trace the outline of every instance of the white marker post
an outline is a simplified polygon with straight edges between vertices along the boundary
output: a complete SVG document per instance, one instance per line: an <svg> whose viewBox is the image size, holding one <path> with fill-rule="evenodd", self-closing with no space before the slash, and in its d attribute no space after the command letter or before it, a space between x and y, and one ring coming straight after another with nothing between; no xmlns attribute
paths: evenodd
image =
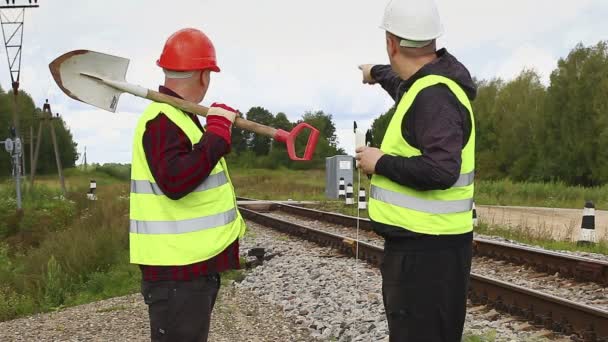
<svg viewBox="0 0 608 342"><path fill-rule="evenodd" d="M89 191L87 194L87 198L90 200L97 200L97 198L95 192L97 187L95 179L90 181L90 186Z"/></svg>
<svg viewBox="0 0 608 342"><path fill-rule="evenodd" d="M338 190L339 199L343 199L342 200L346 198L345 181L343 177L342 176L339 180L339 192Z"/></svg>
<svg viewBox="0 0 608 342"><path fill-rule="evenodd" d="M587 201L583 210L581 229L579 239L577 243L579 245L593 245L596 243L595 224L595 207L592 201Z"/></svg>
<svg viewBox="0 0 608 342"><path fill-rule="evenodd" d="M354 204L353 191L353 187L351 183L348 183L346 189L346 197L345 204L348 205L352 205Z"/></svg>
<svg viewBox="0 0 608 342"><path fill-rule="evenodd" d="M360 187L359 193L358 204L358 209L362 210L366 210L367 209L366 194L365 189L364 187Z"/></svg>

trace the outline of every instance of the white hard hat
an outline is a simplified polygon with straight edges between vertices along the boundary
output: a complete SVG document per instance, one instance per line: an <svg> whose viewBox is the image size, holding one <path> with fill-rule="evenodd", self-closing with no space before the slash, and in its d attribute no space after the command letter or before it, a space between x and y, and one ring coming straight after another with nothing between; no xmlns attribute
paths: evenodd
<svg viewBox="0 0 608 342"><path fill-rule="evenodd" d="M433 0L390 0L385 10L384 18L380 27L385 30L401 38L413 41L423 42L424 41L430 41L439 37L443 32L443 28L435 1Z"/></svg>

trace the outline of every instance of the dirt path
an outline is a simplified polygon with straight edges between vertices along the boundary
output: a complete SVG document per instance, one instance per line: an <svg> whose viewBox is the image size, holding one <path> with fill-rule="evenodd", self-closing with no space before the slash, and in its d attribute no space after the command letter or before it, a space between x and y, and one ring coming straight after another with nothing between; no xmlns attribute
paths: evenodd
<svg viewBox="0 0 608 342"><path fill-rule="evenodd" d="M489 224L500 225L529 230L537 234L544 236L551 236L556 239L563 240L577 240L580 232L580 227L582 219L582 209L538 208L540 207L517 207L477 206L477 212L479 220ZM596 227L596 235L598 239L608 240L608 211L596 211L595 223Z"/></svg>
<svg viewBox="0 0 608 342"><path fill-rule="evenodd" d="M127 296L114 298L102 301L69 308L57 312L38 315L0 323L0 341L6 342L55 341L137 341L141 342L150 341L147 309L139 293ZM222 286L213 314L209 341L221 342L249 341L254 342L277 341L285 341L287 335L291 341L311 341L309 333L302 328L294 326L278 309L245 290L237 290L232 286Z"/></svg>

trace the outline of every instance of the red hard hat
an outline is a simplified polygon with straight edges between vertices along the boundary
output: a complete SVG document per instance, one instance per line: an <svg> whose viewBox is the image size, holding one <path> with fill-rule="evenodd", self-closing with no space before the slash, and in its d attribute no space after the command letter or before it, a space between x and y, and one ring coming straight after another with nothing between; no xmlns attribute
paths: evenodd
<svg viewBox="0 0 608 342"><path fill-rule="evenodd" d="M217 72L221 71L217 65L215 49L211 41L202 31L191 28L187 28L178 31L171 35L166 42L162 53L160 57L157 61L157 65L165 69L180 71L203 70L208 69Z"/></svg>

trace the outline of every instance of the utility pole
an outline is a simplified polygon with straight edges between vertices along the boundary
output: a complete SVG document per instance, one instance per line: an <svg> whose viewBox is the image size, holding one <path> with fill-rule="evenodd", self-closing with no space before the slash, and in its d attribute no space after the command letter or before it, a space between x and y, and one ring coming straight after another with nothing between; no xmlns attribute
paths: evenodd
<svg viewBox="0 0 608 342"><path fill-rule="evenodd" d="M87 156L86 145L84 148L83 163L85 173L87 169Z"/></svg>
<svg viewBox="0 0 608 342"><path fill-rule="evenodd" d="M55 130L55 127L53 119L52 113L50 113L50 118L49 123L50 127L53 146L55 154L56 163L59 177L62 191L62 192L65 197L66 192L64 176L63 177L62 167L58 146ZM59 117L59 114L57 114L57 117Z"/></svg>
<svg viewBox="0 0 608 342"><path fill-rule="evenodd" d="M42 118L41 116L40 120L37 137L36 148L34 154L34 158L33 162L31 178L31 187L33 187L39 154L42 132L43 123L48 120L55 157L61 188L64 195L66 194L65 182L62 170L62 167L55 130L53 119L53 115L50 104L49 105L48 98L43 106ZM56 114L58 119L60 114Z"/></svg>
<svg viewBox="0 0 608 342"><path fill-rule="evenodd" d="M5 6L0 6L0 23L4 40L11 79L13 92L13 117L14 137L15 147L13 153L14 160L13 167L15 178L17 197L17 209L22 210L21 195L21 140L19 134L19 125L17 101L18 97L22 55L23 32L25 13L26 8L38 8L37 0L33 2L29 0L27 5L23 5L15 4L15 0L7 1ZM18 153L15 153L18 147Z"/></svg>

